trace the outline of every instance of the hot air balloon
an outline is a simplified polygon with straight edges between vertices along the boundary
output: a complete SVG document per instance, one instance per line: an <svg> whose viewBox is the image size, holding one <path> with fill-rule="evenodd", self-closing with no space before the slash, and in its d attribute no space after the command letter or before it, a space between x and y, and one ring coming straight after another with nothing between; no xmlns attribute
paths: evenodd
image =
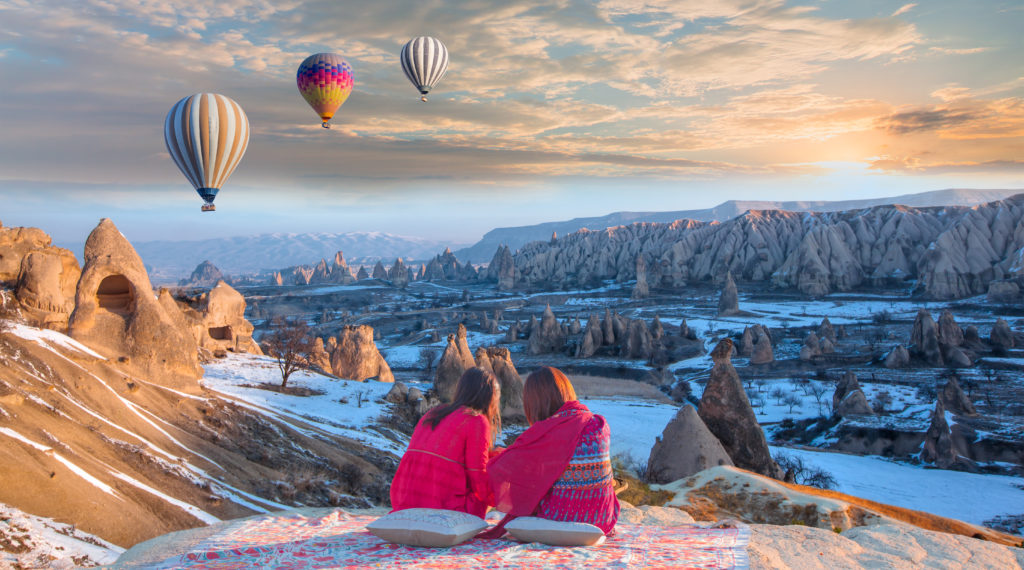
<svg viewBox="0 0 1024 570"><path fill-rule="evenodd" d="M300 93L322 120L322 127L330 128L329 121L349 96L353 87L352 69L348 62L336 54L330 53L319 53L307 57L299 66L296 77L297 85Z"/></svg>
<svg viewBox="0 0 1024 570"><path fill-rule="evenodd" d="M444 44L437 38L422 36L413 39L406 43L401 50L400 58L403 70L408 78L422 95L421 101L426 102L428 93L445 75L448 65L448 53Z"/></svg>
<svg viewBox="0 0 1024 570"><path fill-rule="evenodd" d="M211 93L198 93L179 100L169 111L165 120L164 136L168 151L176 164L204 201L202 211L215 211L213 201L220 188L238 165L247 148L250 128L245 113L235 101L223 95Z"/></svg>

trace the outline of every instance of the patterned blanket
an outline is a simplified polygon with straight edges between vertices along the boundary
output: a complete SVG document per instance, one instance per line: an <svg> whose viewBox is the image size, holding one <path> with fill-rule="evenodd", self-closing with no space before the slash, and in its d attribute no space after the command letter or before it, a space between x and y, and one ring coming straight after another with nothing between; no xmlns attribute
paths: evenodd
<svg viewBox="0 0 1024 570"><path fill-rule="evenodd" d="M338 568L528 568L747 568L746 546L749 538L749 529L707 529L695 526L666 527L617 524L615 534L599 546L572 548L547 546L535 543L523 544L508 540L475 539L451 548L420 548L389 544L368 533L363 527L377 517L351 514L338 510L326 516L311 518L294 513L243 520L225 524L222 529L191 544L179 545L186 551L155 564L146 564L148 568L232 569L255 568L305 569Z"/></svg>

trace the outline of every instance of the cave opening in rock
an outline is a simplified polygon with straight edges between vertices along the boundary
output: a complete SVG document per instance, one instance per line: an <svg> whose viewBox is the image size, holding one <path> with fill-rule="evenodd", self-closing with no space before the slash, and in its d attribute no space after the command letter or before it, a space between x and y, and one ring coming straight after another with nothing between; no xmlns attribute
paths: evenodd
<svg viewBox="0 0 1024 570"><path fill-rule="evenodd" d="M230 326L224 326L220 327L210 327L208 330L210 337L215 340L224 341L229 341L233 339L232 331Z"/></svg>
<svg viewBox="0 0 1024 570"><path fill-rule="evenodd" d="M130 281L123 275L116 274L105 277L101 282L96 293L97 302L100 308L115 313L125 315L130 313L134 306L134 293Z"/></svg>

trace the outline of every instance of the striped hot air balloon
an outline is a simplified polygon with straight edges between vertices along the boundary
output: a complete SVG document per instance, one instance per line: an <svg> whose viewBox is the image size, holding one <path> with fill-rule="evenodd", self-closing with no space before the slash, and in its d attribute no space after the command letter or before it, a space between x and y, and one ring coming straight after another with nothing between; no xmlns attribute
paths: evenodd
<svg viewBox="0 0 1024 570"><path fill-rule="evenodd" d="M432 37L421 36L413 39L406 43L402 48L400 58L403 70L408 78L422 95L421 100L427 102L426 96L443 77L447 71L449 59L446 47L440 40Z"/></svg>
<svg viewBox="0 0 1024 570"><path fill-rule="evenodd" d="M241 107L233 100L223 95L211 93L198 93L179 100L169 111L165 120L164 136L167 149L175 163L204 200L202 211L215 211L213 203L215 196L239 163L247 148L250 130L247 118Z"/></svg>
<svg viewBox="0 0 1024 570"><path fill-rule="evenodd" d="M330 53L319 53L307 57L299 66L296 77L297 86L301 95L320 117L324 128L330 128L329 121L338 109L348 98L352 90L354 82L351 67L348 62L336 54Z"/></svg>

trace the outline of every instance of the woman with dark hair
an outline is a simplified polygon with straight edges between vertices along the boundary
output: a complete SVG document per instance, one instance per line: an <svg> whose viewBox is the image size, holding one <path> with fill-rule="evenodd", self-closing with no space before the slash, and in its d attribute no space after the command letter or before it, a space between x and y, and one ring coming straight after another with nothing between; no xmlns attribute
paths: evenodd
<svg viewBox="0 0 1024 570"><path fill-rule="evenodd" d="M610 455L610 431L604 417L592 413L577 399L571 383L560 370L550 367L544 367L528 375L523 390L524 411L530 426L500 455L488 462L487 471L497 510L508 514L496 527L485 532L482 537L497 538L504 534L504 524L518 516L534 516L551 520L588 523L599 527L606 535L611 534L617 521L620 507L615 494Z"/></svg>
<svg viewBox="0 0 1024 570"><path fill-rule="evenodd" d="M498 381L491 372L475 367L466 371L458 381L452 403L432 409L420 420L414 431L408 449L402 458L392 483L390 492L393 511L414 508L435 508L459 511L483 517L492 501L485 471L487 461L492 454L494 438L501 428L499 411L500 389Z"/></svg>

